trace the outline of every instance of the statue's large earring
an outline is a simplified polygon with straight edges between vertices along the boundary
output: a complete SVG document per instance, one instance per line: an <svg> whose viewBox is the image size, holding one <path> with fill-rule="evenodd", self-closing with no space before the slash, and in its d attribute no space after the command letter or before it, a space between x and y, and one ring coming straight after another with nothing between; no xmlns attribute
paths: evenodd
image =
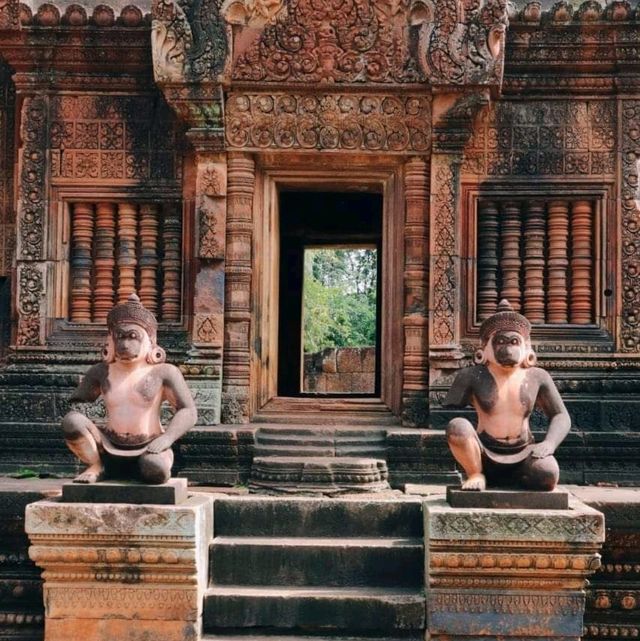
<svg viewBox="0 0 640 641"><path fill-rule="evenodd" d="M166 358L166 354L165 350L161 347L153 344L147 355L146 359L149 364L157 364L165 362Z"/></svg>
<svg viewBox="0 0 640 641"><path fill-rule="evenodd" d="M474 354L473 359L475 364L478 365L483 365L487 362L486 350L482 349L478 349Z"/></svg>
<svg viewBox="0 0 640 641"><path fill-rule="evenodd" d="M105 363L110 364L115 361L115 350L113 342L111 338L109 337L106 344L104 346L101 353L102 359Z"/></svg>
<svg viewBox="0 0 640 641"><path fill-rule="evenodd" d="M537 361L537 356L531 347L530 349L529 347L527 354L525 358L525 367L532 367L536 365Z"/></svg>

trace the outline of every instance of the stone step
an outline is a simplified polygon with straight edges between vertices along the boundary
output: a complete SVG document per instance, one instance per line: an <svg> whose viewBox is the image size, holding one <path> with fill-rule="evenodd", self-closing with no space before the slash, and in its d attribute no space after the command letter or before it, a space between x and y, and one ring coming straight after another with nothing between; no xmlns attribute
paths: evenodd
<svg viewBox="0 0 640 641"><path fill-rule="evenodd" d="M326 538L216 537L210 547L210 583L217 585L241 584L246 585L332 586L375 586L420 587L423 583L423 544L421 539Z"/></svg>
<svg viewBox="0 0 640 641"><path fill-rule="evenodd" d="M290 457L361 457L386 458L386 429L340 426L335 427L325 426L291 425L292 426L265 425L257 429L255 435L256 442L254 453L255 457L277 456Z"/></svg>
<svg viewBox="0 0 640 641"><path fill-rule="evenodd" d="M322 457L300 456L253 456L249 486L251 490L275 493L334 495L344 493L389 491L388 468L384 459L360 457L346 457L326 456Z"/></svg>
<svg viewBox="0 0 640 641"><path fill-rule="evenodd" d="M225 630L215 634L206 634L202 637L202 641L423 641L423 634L404 634L401 636L392 637L386 636L369 636L365 637L359 636L347 636L343 635L331 636L319 636L311 635L303 631L296 633L293 630L288 633L269 633L269 630L261 630L255 633L248 633L242 630L236 630L230 631Z"/></svg>
<svg viewBox="0 0 640 641"><path fill-rule="evenodd" d="M279 629L292 629L303 628L321 631L327 629L351 632L375 631L378 635L403 630L421 630L425 624L425 597L421 591L406 589L372 588L300 587L276 587L216 586L208 589L205 596L203 620L205 631L223 628L242 628L269 627Z"/></svg>
<svg viewBox="0 0 640 641"><path fill-rule="evenodd" d="M422 503L419 497L408 498L394 494L387 498L366 498L362 497L338 498L246 496L228 497L217 499L214 504L214 536L303 537L370 537L423 538Z"/></svg>

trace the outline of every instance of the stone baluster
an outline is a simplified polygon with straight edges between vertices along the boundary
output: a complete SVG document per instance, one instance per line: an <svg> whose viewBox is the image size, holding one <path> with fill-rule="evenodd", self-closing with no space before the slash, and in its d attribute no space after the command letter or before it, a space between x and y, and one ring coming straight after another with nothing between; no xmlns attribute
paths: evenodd
<svg viewBox="0 0 640 641"><path fill-rule="evenodd" d="M140 206L140 245L139 268L140 279L139 296L142 304L156 315L158 311L158 284L157 280L159 263L158 248L159 205L154 203L145 203Z"/></svg>
<svg viewBox="0 0 640 641"><path fill-rule="evenodd" d="M477 306L478 320L481 321L496 312L498 300L498 268L499 212L495 202L487 201L480 201L479 206L477 231L478 247L477 267L478 271L477 290Z"/></svg>
<svg viewBox="0 0 640 641"><path fill-rule="evenodd" d="M228 158L226 245L225 263L226 269L225 292L225 333L223 375L223 420L237 423L248 422L249 418L250 348L251 305L252 245L253 220L252 215L255 174L255 164L252 157L244 154L230 154Z"/></svg>
<svg viewBox="0 0 640 641"><path fill-rule="evenodd" d="M568 203L564 201L553 201L548 204L548 273L547 277L548 287L547 312L547 323L568 323L568 307L567 272L569 264L568 259L568 240L569 228Z"/></svg>
<svg viewBox="0 0 640 641"><path fill-rule="evenodd" d="M137 229L137 207L130 203L119 203L118 208L118 237L117 262L119 273L119 280L117 292L118 303L124 303L130 294L136 292L136 268L137 262L136 251Z"/></svg>
<svg viewBox="0 0 640 641"><path fill-rule="evenodd" d="M106 323L107 315L114 303L115 281L115 249L116 227L116 207L114 203L101 202L96 205L95 259L95 285L93 295L93 321L102 324Z"/></svg>
<svg viewBox="0 0 640 641"><path fill-rule="evenodd" d="M72 221L71 272L72 276L71 289L71 322L91 322L92 278L92 248L94 233L94 209L91 203L74 203L72 210Z"/></svg>
<svg viewBox="0 0 640 641"><path fill-rule="evenodd" d="M404 288L405 292L404 331L405 336L403 401L407 420L413 423L420 422L427 418L417 416L412 406L424 405L422 399L429 381L428 340L429 224L429 176L427 163L422 158L414 157L407 162L405 172L405 193L406 203ZM415 402L415 395L420 395L420 403Z"/></svg>
<svg viewBox="0 0 640 641"><path fill-rule="evenodd" d="M592 256L593 242L593 226L592 203L588 201L574 201L571 208L571 259L570 263L571 273L570 322L577 324L587 324L593 322L592 299L593 260Z"/></svg>
<svg viewBox="0 0 640 641"><path fill-rule="evenodd" d="M163 284L161 308L161 318L163 322L179 322L181 317L181 240L182 234L181 215L177 205L173 203L163 204L163 228L162 232L163 254L162 264L163 274Z"/></svg>
<svg viewBox="0 0 640 641"><path fill-rule="evenodd" d="M545 257L544 253L545 237L545 211L543 202L529 202L526 208L525 219L524 286L524 313L531 322L540 324L545 322L545 302L544 277Z"/></svg>
<svg viewBox="0 0 640 641"><path fill-rule="evenodd" d="M522 264L520 253L520 242L522 230L520 204L512 201L504 203L502 210L502 229L501 258L500 263L502 274L502 285L500 295L501 299L506 298L511 304L515 311L521 311L521 295L520 276Z"/></svg>

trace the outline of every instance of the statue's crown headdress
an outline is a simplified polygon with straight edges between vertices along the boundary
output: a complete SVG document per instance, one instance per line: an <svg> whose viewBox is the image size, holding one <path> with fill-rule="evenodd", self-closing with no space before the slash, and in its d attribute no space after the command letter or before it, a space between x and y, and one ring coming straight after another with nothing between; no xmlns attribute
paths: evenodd
<svg viewBox="0 0 640 641"><path fill-rule="evenodd" d="M516 331L526 339L530 339L531 324L524 315L514 311L510 303L506 299L502 299L498 305L497 312L483 321L480 328L480 337L483 343L486 343L493 334L498 331Z"/></svg>
<svg viewBox="0 0 640 641"><path fill-rule="evenodd" d="M107 326L110 333L116 326L122 323L132 323L141 326L149 335L152 342L155 344L158 324L154 314L142 305L138 296L134 292L128 297L127 302L115 305L108 314L107 319Z"/></svg>

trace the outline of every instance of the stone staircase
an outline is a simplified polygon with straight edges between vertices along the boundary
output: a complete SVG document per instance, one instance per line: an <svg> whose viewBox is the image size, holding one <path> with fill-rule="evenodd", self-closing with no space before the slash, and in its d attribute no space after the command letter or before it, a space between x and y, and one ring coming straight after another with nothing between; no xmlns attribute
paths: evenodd
<svg viewBox="0 0 640 641"><path fill-rule="evenodd" d="M210 573L204 608L204 628L207 641L240 640L267 641L333 638L417 639L422 637L425 621L423 527L420 501L401 497L384 498L351 498L261 497L245 496L216 499L214 511L214 538L210 548Z"/></svg>
<svg viewBox="0 0 640 641"><path fill-rule="evenodd" d="M369 492L389 490L386 459L386 429L377 427L367 426L264 425L256 429L254 454L249 487L256 491L286 492L336 495L343 492Z"/></svg>

